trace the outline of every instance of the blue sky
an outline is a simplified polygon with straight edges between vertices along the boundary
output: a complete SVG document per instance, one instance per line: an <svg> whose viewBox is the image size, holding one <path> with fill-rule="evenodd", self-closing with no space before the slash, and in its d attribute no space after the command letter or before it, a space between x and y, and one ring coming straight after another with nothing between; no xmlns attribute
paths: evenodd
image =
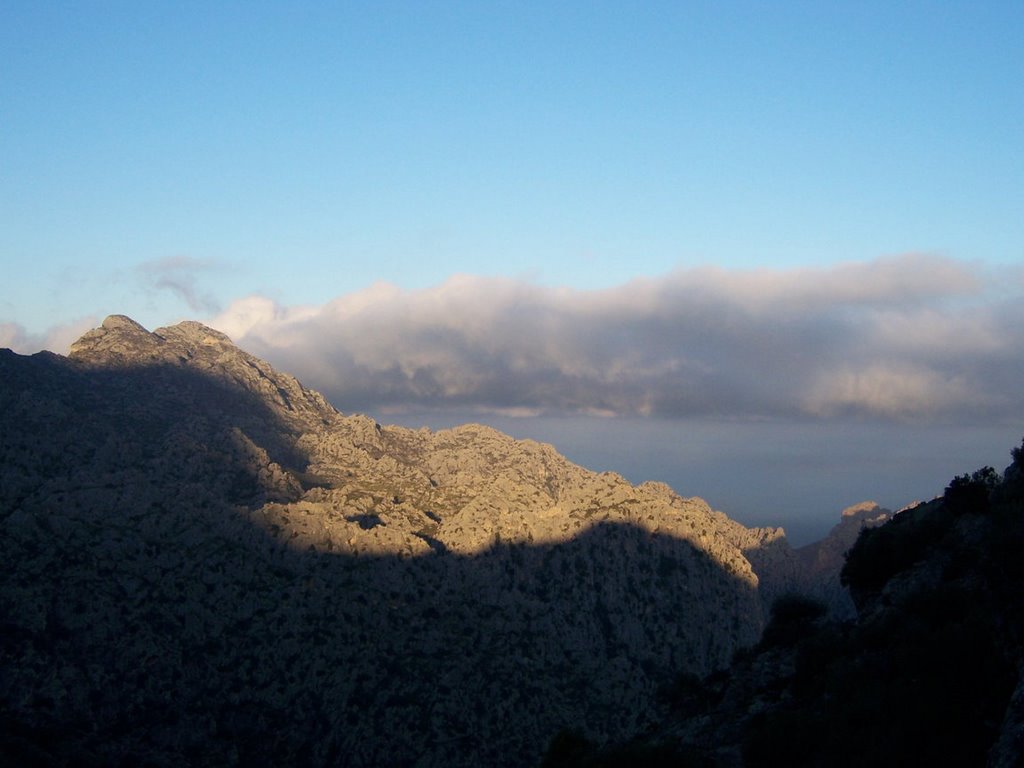
<svg viewBox="0 0 1024 768"><path fill-rule="evenodd" d="M5 3L0 11L0 122L1 258L10 277L0 299L0 316L38 332L55 320L121 309L153 324L195 313L172 293L139 295L138 265L174 258L194 260L212 304L260 291L286 303L320 302L379 280L425 288L456 272L519 276L549 284L600 288L698 263L725 266L818 264L921 251L995 262L1024 260L1024 50L1024 7L1019 3L617 3Z"/></svg>
<svg viewBox="0 0 1024 768"><path fill-rule="evenodd" d="M1018 398L994 385L975 398L971 377L935 355L935 327L956 337L990 339L988 357L970 362L998 383L1019 373L1015 307L1024 292L1024 3L954 3L214 3L4 2L0 7L0 345L27 352L46 346L58 350L109 313L126 313L152 329L187 317L216 323L312 384L386 415L439 407L534 417L548 412L782 421L849 418L961 424L1008 431L1002 454L1019 438ZM772 296L755 328L774 327L772 340L731 335L724 323L707 332L729 348L722 364L690 334L694 318L637 315L630 303L669 295L706 304L707 312L746 306L722 284ZM828 350L836 328L849 364L791 369L814 379L790 399L785 376L754 393L738 383L747 347ZM401 316L357 315L368 334L431 341L392 359L361 356L353 339L328 329L377 299L410 308ZM529 331L547 348L475 342L463 329L486 326L496 337L515 336L521 301L545 311L548 322ZM949 276L894 321L900 286L923 272ZM815 292L819 282L833 309L808 309L817 326L790 316L787 294ZM429 302L453 301L459 318L444 326L462 351L431 345L439 337ZM635 343L666 350L678 338L691 345L660 370L645 356L615 352ZM848 278L859 286L883 282L885 301L852 299L835 286ZM486 384L464 391L436 377L441 360ZM511 398L487 374L515 369L525 385ZM644 375L587 379L599 359ZM699 371L698 396L673 400L667 389L690 386L686 371ZM592 315L611 341L606 349L583 330ZM337 345L324 355L301 334L304 327ZM363 377L355 390L338 384L340 374ZM363 395L383 388L392 395L376 403ZM899 346L881 328L902 328ZM485 298L464 301L458 287ZM406 383L380 377L397 369Z"/></svg>

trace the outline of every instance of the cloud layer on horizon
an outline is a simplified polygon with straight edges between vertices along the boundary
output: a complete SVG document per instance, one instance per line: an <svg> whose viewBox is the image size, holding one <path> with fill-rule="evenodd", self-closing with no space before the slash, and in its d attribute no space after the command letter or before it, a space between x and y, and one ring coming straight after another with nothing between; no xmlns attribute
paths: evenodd
<svg viewBox="0 0 1024 768"><path fill-rule="evenodd" d="M408 291L383 282L319 306L287 307L259 295L237 300L211 322L242 346L321 391L342 410L389 413L438 407L509 414L574 413L603 415L710 416L747 419L865 417L889 420L982 420L987 423L1017 419L1024 410L1024 283L1019 272L996 280L977 265L935 256L909 255L815 269L733 271L714 268L684 270L595 292L546 287L519 280L458 275L432 288Z"/></svg>
<svg viewBox="0 0 1024 768"><path fill-rule="evenodd" d="M0 349L7 348L21 354L28 354L44 349L66 354L72 343L98 324L99 318L95 316L87 316L67 323L50 327L42 334L31 333L18 323L10 322L0 323Z"/></svg>

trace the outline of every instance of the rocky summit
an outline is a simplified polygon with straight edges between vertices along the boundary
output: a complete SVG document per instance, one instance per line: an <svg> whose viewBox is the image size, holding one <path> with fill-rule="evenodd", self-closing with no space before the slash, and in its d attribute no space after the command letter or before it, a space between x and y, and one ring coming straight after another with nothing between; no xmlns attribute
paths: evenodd
<svg viewBox="0 0 1024 768"><path fill-rule="evenodd" d="M569 728L598 743L640 732L659 706L659 684L682 673L702 675L727 665L736 650L756 643L764 626L765 601L792 585L798 562L779 529L747 529L695 498L683 498L661 483L633 486L617 474L589 472L546 446L475 424L437 432L379 425L365 416L341 414L320 395L235 346L224 334L192 321L150 332L129 318L113 315L74 344L69 356L0 354L0 752L10 764L282 765L535 765L556 733Z"/></svg>

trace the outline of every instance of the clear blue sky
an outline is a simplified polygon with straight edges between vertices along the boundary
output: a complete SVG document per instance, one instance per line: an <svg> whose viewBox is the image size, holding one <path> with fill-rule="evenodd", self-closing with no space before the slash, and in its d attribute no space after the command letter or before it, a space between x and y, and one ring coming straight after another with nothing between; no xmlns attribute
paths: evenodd
<svg viewBox="0 0 1024 768"><path fill-rule="evenodd" d="M410 289L435 285L454 273L513 276L544 284L594 289L701 263L728 267L822 264L925 251L996 264L1024 261L1024 2L845 3L435 3L1 2L0 15L0 322L16 322L32 333L87 315L129 313L151 327L208 311L255 292L287 304L319 303L384 279ZM173 261L189 271L196 299L192 308L146 269Z"/></svg>

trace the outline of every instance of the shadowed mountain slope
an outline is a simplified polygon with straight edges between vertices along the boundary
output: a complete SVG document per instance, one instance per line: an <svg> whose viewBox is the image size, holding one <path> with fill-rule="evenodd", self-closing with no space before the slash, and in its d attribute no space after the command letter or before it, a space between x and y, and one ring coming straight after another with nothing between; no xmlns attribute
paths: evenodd
<svg viewBox="0 0 1024 768"><path fill-rule="evenodd" d="M0 350L0 560L7 564L0 578L0 754L19 763L104 764L522 765L535 763L554 732L570 726L599 741L633 733L655 716L658 687L671 672L703 674L726 665L736 649L756 643L763 625L762 603L748 554L782 537L779 530L746 529L696 499L684 499L662 484L631 485L613 473L592 473L568 462L550 447L473 425L436 433L381 426L364 417L343 415L297 381L238 349L224 335L193 322L149 332L126 317L113 316L73 345L69 359L46 353L26 358Z"/></svg>

